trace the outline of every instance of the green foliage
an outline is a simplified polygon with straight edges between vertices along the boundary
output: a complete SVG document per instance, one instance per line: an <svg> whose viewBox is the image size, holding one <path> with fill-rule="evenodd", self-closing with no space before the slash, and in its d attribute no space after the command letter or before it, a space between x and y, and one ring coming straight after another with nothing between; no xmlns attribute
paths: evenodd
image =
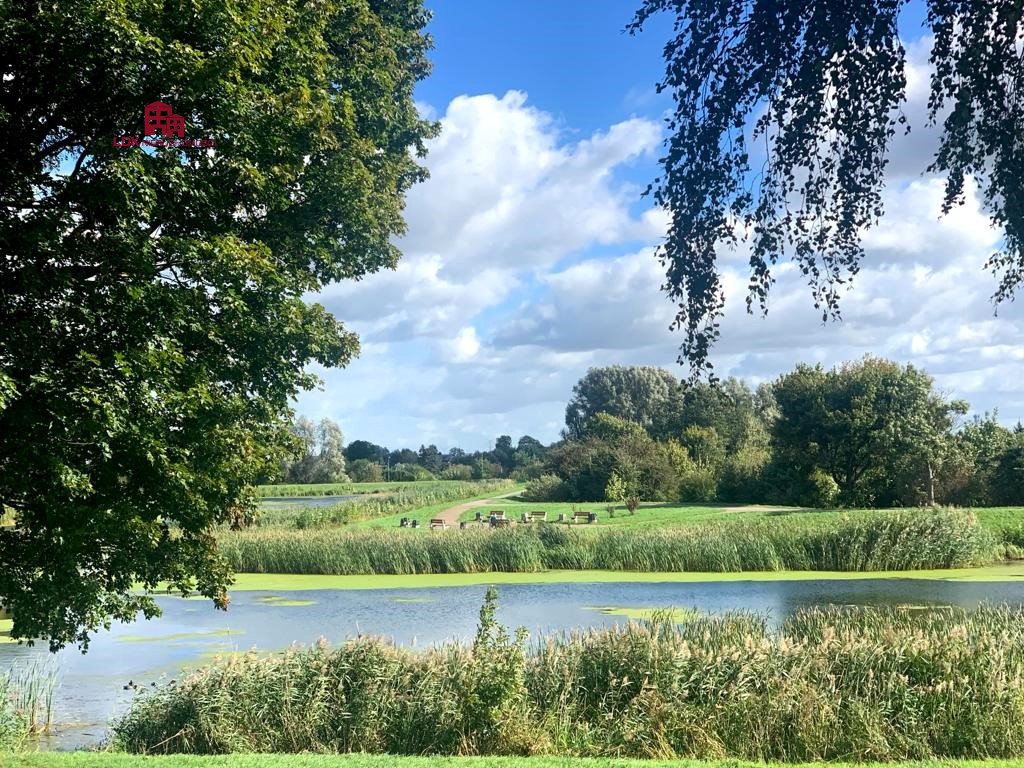
<svg viewBox="0 0 1024 768"><path fill-rule="evenodd" d="M348 464L348 474L354 482L380 482L384 480L384 473L383 469L379 463L363 458L355 460ZM447 479L457 479L455 478L444 478Z"/></svg>
<svg viewBox="0 0 1024 768"><path fill-rule="evenodd" d="M545 474L527 483L525 489L520 495L525 501L542 502L551 502L562 501L566 499L566 489L561 479L557 475Z"/></svg>
<svg viewBox="0 0 1024 768"><path fill-rule="evenodd" d="M228 752L380 752L392 754L539 754L654 758L717 757L787 761L1018 757L1024 755L1024 619L1019 608L830 608L798 611L772 630L766 616L745 613L693 618L677 625L667 611L646 621L543 637L527 651L521 633L512 641L494 617L494 592L489 589L473 649L453 643L415 653L378 638L356 638L333 650L325 646L268 657L253 654L216 663L177 683L141 696L113 727L115 747L136 752L218 754Z"/></svg>
<svg viewBox="0 0 1024 768"><path fill-rule="evenodd" d="M1002 555L995 536L970 513L936 507L931 510L861 513L840 517L771 518L748 522L714 523L677 528L562 526L553 523L494 530L485 528L440 532L381 529L351 531L327 528L313 530L259 529L224 535L220 546L236 571L251 573L369 574L464 573L496 571L531 572L547 569L594 569L636 571L678 571L715 572L773 570L818 570L863 571L964 567L992 562Z"/></svg>
<svg viewBox="0 0 1024 768"><path fill-rule="evenodd" d="M590 368L574 387L572 396L566 408L566 433L573 440L590 435L590 429L601 422L592 422L601 412L624 422L631 422L656 435L665 432L666 422L678 409L681 402L681 395L677 379L665 369L647 366Z"/></svg>
<svg viewBox="0 0 1024 768"><path fill-rule="evenodd" d="M472 479L472 467L462 464L452 464L444 469L441 473L440 477L445 480L455 480L468 481Z"/></svg>
<svg viewBox="0 0 1024 768"><path fill-rule="evenodd" d="M1024 499L1024 432L1018 431L998 457L996 466L993 471L992 483L993 489L993 500L998 503L1018 503Z"/></svg>
<svg viewBox="0 0 1024 768"><path fill-rule="evenodd" d="M427 469L417 464L399 464L392 467L388 473L389 478L393 480L403 482L426 481L435 479L434 475Z"/></svg>
<svg viewBox="0 0 1024 768"><path fill-rule="evenodd" d="M899 12L911 4L890 0L863 0L838 11L832 0L816 0L779 6L744 0L707 3L694 0L643 0L629 31L636 33L651 17L666 11L674 20L673 32L664 46L665 75L658 87L672 93L673 113L668 119L669 136L660 175L653 184L653 198L671 217L667 240L659 250L667 275L665 290L678 307L675 326L685 331L680 360L691 364L695 375L711 368L709 356L725 304L717 262L719 249L749 237L751 273L748 308L766 311L773 266L787 253L810 283L814 306L825 318L838 317L840 292L858 272L863 253L860 236L884 213L881 193L892 136L909 127L901 105L906 95L905 50L899 36ZM1017 203L1024 160L1016 140L1024 117L1024 102L1014 94L1024 75L1019 43L1024 24L1018 3L933 1L927 4L932 45L929 117L942 125L938 150L928 170L946 178L944 212L963 201L967 180L983 168L982 200L994 224L1004 230L1003 248L987 265L1002 276L994 298L1009 299L1024 277L1024 210Z"/></svg>
<svg viewBox="0 0 1024 768"><path fill-rule="evenodd" d="M909 365L902 366L887 360L869 357L828 370L802 365L779 379L772 388L779 415L771 426L775 462L798 478L809 478L817 467L832 477L839 486L838 502L850 506L889 506L897 502L906 505L930 501L928 491L919 484L928 467L939 461L944 441L952 425L953 415L963 410L961 403L947 401L934 390L931 377Z"/></svg>
<svg viewBox="0 0 1024 768"><path fill-rule="evenodd" d="M616 471L612 471L605 489L605 500L613 503L624 504L627 493L626 484Z"/></svg>
<svg viewBox="0 0 1024 768"><path fill-rule="evenodd" d="M806 495L802 502L806 506L817 508L830 508L834 506L840 495L840 488L832 476L822 469L815 467L807 478L807 488Z"/></svg>
<svg viewBox="0 0 1024 768"><path fill-rule="evenodd" d="M0 754L27 748L32 737L47 733L50 729L52 722L56 684L56 674L54 669L45 663L34 662L28 666L0 675Z"/></svg>
<svg viewBox="0 0 1024 768"><path fill-rule="evenodd" d="M256 508L249 486L273 473L286 452L291 399L317 382L306 365L344 366L358 350L356 338L322 307L302 299L335 280L357 278L397 263L404 193L426 173L416 164L436 126L420 119L413 97L415 84L428 73L426 14L418 0L387 4L358 0L200 0L181 2L67 0L58 4L6 3L0 13L0 57L5 63L0 101L0 230L2 299L0 313L0 505L15 509L16 526L0 528L0 599L14 608L16 635L49 638L52 647L86 641L91 631L110 622L157 614L157 604L137 588L166 582L225 604L229 574L210 529L219 523L245 524ZM213 150L119 148L110 137L138 130L144 105L163 97L184 117L189 135L215 138Z"/></svg>
<svg viewBox="0 0 1024 768"><path fill-rule="evenodd" d="M305 417L300 417L295 420L292 429L295 439L295 454L284 462L281 473L283 482L302 484L325 483L339 483L347 481L343 434L338 424L325 417L319 424L315 424Z"/></svg>
<svg viewBox="0 0 1024 768"><path fill-rule="evenodd" d="M664 500L674 495L677 481L673 468L658 444L644 433L627 431L614 441L593 437L563 443L550 449L547 458L548 467L563 480L566 500L583 501L597 501L605 499L605 491L614 471L625 484L628 495L647 500Z"/></svg>

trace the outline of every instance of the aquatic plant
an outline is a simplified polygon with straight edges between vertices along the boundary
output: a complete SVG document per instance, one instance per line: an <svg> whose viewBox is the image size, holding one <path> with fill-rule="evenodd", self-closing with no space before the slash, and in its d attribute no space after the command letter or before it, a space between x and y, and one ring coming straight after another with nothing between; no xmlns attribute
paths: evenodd
<svg viewBox="0 0 1024 768"><path fill-rule="evenodd" d="M352 531L330 528L312 530L260 529L224 535L220 548L236 571L258 573L381 574L453 573L498 571L531 572L547 569L604 569L630 571L773 571L786 569L856 571L929 569L972 566L994 561L1001 552L995 537L969 512L951 509L859 513L825 520L779 518L745 523L711 524L674 528L606 528L597 530L548 524L495 530L483 528L437 532L381 529Z"/></svg>
<svg viewBox="0 0 1024 768"><path fill-rule="evenodd" d="M0 675L0 752L16 750L26 745L31 737L50 731L53 719L54 697L57 681L57 672L53 666L45 663L36 662Z"/></svg>
<svg viewBox="0 0 1024 768"><path fill-rule="evenodd" d="M761 615L695 616L681 624L660 613L648 621L542 637L529 645L522 630L511 637L496 619L494 595L488 594L474 645L449 644L416 653L379 638L358 637L333 650L325 645L272 657L249 655L228 659L137 699L128 713L113 725L113 746L135 752L384 752L394 754L544 754L660 758L690 757L796 761L841 760L877 761L942 758L1021 757L1024 753L1024 610L990 605L976 609L834 608L800 611L774 630Z"/></svg>

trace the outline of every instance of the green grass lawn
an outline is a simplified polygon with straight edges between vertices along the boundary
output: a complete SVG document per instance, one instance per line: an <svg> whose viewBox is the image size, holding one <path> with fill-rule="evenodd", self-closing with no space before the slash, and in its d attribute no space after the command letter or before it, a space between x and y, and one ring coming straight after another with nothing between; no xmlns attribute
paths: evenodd
<svg viewBox="0 0 1024 768"><path fill-rule="evenodd" d="M784 517L796 519L817 520L849 514L857 514L876 510L831 510L765 505L748 505L713 503L699 504L643 503L633 516L625 508L617 506L613 517L609 516L606 502L579 503L547 503L527 502L517 498L509 498L488 506L480 511L502 510L514 520L518 520L522 512L547 511L549 522L556 521L560 512L570 521L574 511L597 512L598 520L592 524L584 522L573 524L585 528L682 526L707 523L737 522ZM1024 525L1024 507L994 507L972 509L982 524L997 532ZM461 520L474 520L475 510L470 510L461 515Z"/></svg>
<svg viewBox="0 0 1024 768"><path fill-rule="evenodd" d="M34 753L7 755L0 754L0 768L392 768L516 768L521 765L530 768L763 768L774 765L790 768L820 768L824 765L864 768L1024 768L1024 760L954 761L917 761L881 763L843 763L779 764L724 760L713 761L677 760L641 760L614 758L528 757L445 757L423 756L279 754L208 756L144 756L108 753Z"/></svg>
<svg viewBox="0 0 1024 768"><path fill-rule="evenodd" d="M498 495L520 492L524 486L520 485L503 490L493 491L472 496L462 500L445 502L415 509L411 511L386 517L352 523L349 527L356 528L372 528L376 527L397 528L402 517L417 520L424 530L428 530L428 526L430 519L437 516L441 511L471 501L486 499ZM473 512L469 511L468 515L463 515L463 519L473 519ZM491 509L490 505L486 509Z"/></svg>

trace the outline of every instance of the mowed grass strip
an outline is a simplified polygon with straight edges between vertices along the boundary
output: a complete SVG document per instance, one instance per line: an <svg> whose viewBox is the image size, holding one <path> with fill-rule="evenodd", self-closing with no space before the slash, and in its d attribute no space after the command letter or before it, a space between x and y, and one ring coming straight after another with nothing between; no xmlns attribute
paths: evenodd
<svg viewBox="0 0 1024 768"><path fill-rule="evenodd" d="M710 761L686 760L642 760L618 758L581 758L544 756L522 757L494 757L404 756L355 754L339 755L284 754L245 754L206 756L187 755L149 756L114 753L57 753L46 752L6 755L0 753L0 767L9 768L515 768L522 766L526 768L769 768L782 764L789 768L822 768L822 763L786 764L728 760ZM1024 760L931 760L879 763L827 763L832 768L1024 768Z"/></svg>

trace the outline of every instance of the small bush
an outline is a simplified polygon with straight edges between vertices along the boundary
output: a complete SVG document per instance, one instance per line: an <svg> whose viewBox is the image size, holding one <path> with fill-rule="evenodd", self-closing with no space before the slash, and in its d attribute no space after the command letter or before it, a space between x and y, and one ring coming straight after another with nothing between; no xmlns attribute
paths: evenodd
<svg viewBox="0 0 1024 768"><path fill-rule="evenodd" d="M566 489L564 483L559 477L549 474L545 474L534 480L528 482L521 496L524 500L534 502L554 502L566 500Z"/></svg>

